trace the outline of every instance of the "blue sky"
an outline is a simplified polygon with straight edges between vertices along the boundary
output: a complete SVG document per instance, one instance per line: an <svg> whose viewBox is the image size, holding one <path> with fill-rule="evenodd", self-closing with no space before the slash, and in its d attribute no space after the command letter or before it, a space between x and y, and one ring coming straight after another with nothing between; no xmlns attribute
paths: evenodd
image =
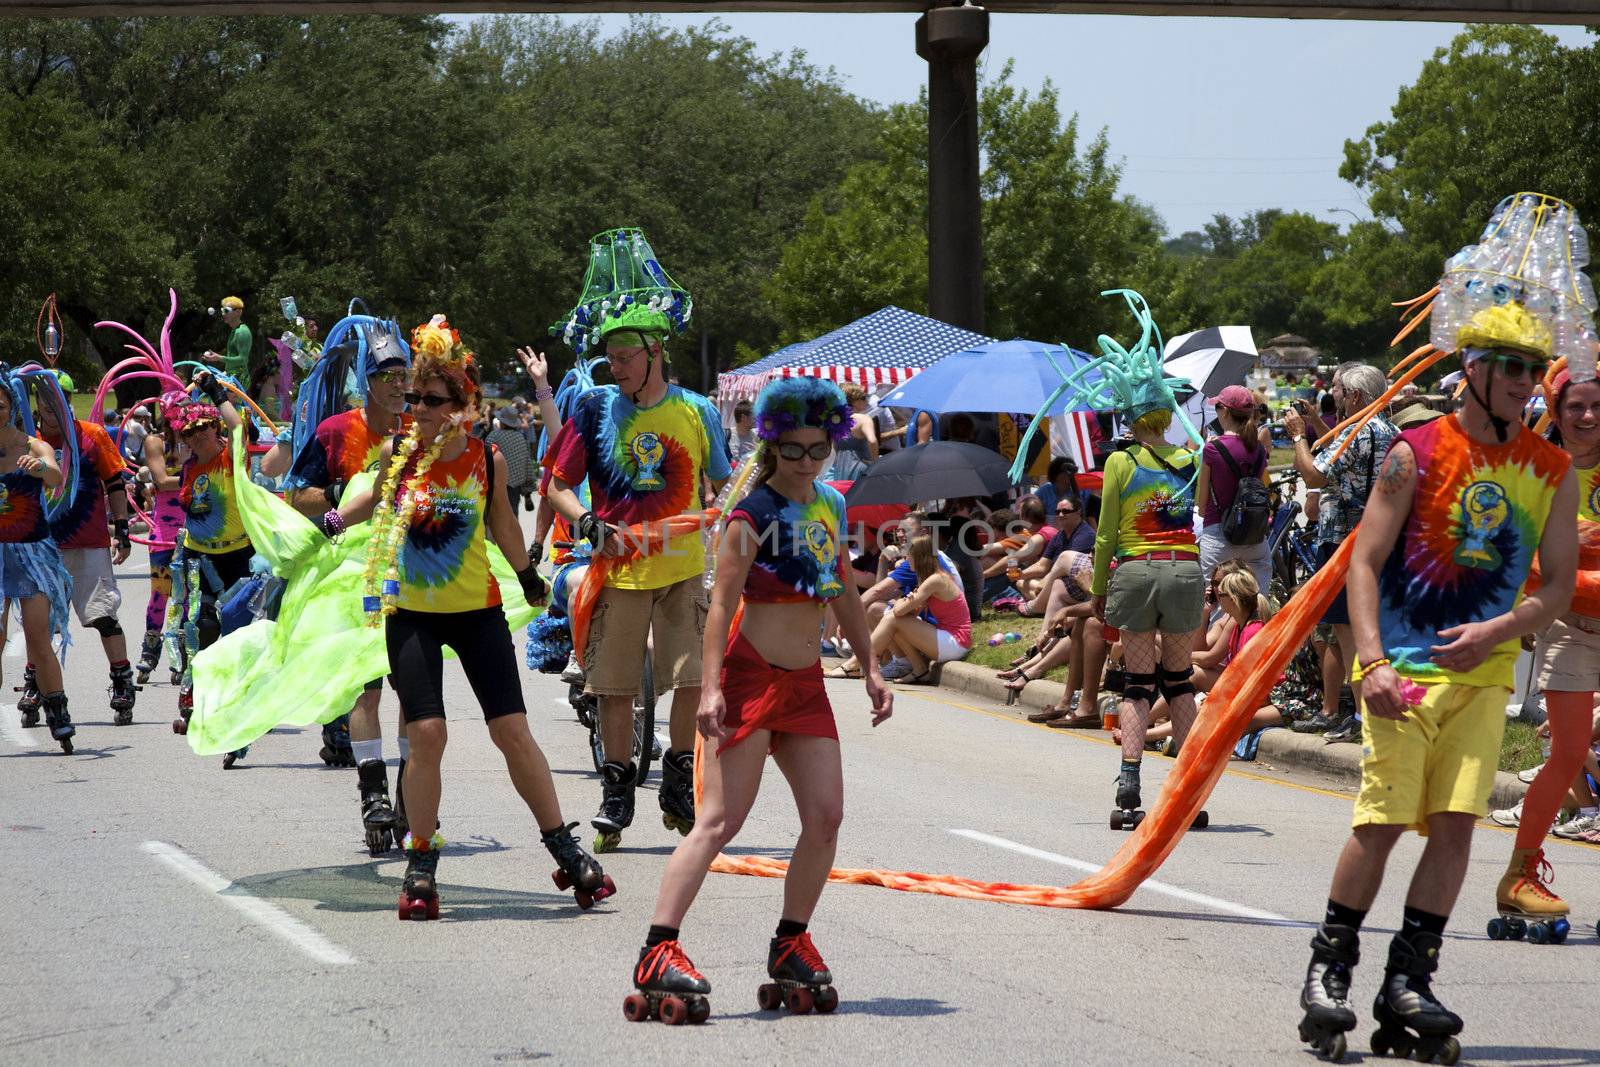
<svg viewBox="0 0 1600 1067"><path fill-rule="evenodd" d="M991 16L991 43L982 61L995 74L1010 59L1018 85L1034 89L1050 79L1061 92L1063 111L1078 113L1083 131L1107 127L1113 153L1124 160L1124 190L1158 207L1173 234L1198 227L1218 211L1237 216L1266 206L1306 211L1344 224L1369 215L1359 191L1338 178L1343 142L1390 115L1399 87L1414 80L1423 62L1460 30L1452 24L1000 14ZM926 67L913 51L914 19L896 15L743 14L719 17L735 33L752 39L764 53L801 49L815 65L834 68L850 92L884 103L914 99L926 80ZM1581 45L1588 39L1583 29L1550 28L1565 44ZM667 16L667 24L704 24L708 16ZM599 16L606 27L622 27L627 16Z"/></svg>

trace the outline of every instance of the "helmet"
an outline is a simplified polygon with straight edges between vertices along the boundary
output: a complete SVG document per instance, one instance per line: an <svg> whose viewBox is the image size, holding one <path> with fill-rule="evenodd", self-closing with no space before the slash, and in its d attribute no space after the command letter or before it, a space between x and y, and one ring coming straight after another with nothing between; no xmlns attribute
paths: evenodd
<svg viewBox="0 0 1600 1067"><path fill-rule="evenodd" d="M669 336L673 331L672 323L666 312L652 305L655 301L645 303L630 298L626 306L615 312L609 311L604 312L596 332L599 339L603 340L615 332L627 330L658 338Z"/></svg>
<svg viewBox="0 0 1600 1067"><path fill-rule="evenodd" d="M1469 349L1489 350L1507 348L1549 360L1555 344L1549 327L1519 303L1509 302L1484 308L1475 313L1457 333L1457 351L1465 352Z"/></svg>

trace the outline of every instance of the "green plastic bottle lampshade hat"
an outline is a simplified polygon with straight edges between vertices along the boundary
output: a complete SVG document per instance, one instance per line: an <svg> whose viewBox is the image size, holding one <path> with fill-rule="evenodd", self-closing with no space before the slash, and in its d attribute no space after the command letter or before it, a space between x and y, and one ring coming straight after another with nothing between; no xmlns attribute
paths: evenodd
<svg viewBox="0 0 1600 1067"><path fill-rule="evenodd" d="M621 228L600 233L591 239L589 261L580 299L567 316L549 328L581 356L612 333L626 329L653 336L681 335L692 317L693 298L664 271L643 232L636 228Z"/></svg>

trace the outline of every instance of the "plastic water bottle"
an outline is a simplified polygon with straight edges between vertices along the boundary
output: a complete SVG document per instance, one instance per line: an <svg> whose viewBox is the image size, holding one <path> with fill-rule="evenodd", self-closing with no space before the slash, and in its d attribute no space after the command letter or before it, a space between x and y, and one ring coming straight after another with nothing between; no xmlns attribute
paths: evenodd
<svg viewBox="0 0 1600 1067"><path fill-rule="evenodd" d="M1005 643L1014 643L1020 641L1024 635L1018 632L1007 632L1004 636Z"/></svg>
<svg viewBox="0 0 1600 1067"><path fill-rule="evenodd" d="M288 321L293 322L297 319L298 315L295 297L289 296L280 299L280 309L283 316Z"/></svg>
<svg viewBox="0 0 1600 1067"><path fill-rule="evenodd" d="M52 359L60 354L61 346L59 329L54 322L47 322L43 333L45 354Z"/></svg>

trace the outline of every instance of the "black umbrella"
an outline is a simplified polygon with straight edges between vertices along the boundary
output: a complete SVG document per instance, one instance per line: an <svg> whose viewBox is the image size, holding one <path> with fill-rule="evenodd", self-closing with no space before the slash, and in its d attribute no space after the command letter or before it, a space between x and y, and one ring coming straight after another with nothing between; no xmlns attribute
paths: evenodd
<svg viewBox="0 0 1600 1067"><path fill-rule="evenodd" d="M848 506L901 503L914 504L929 500L989 496L1011 488L1010 462L994 451L974 444L948 441L933 441L888 453L873 464L852 485L845 498Z"/></svg>

